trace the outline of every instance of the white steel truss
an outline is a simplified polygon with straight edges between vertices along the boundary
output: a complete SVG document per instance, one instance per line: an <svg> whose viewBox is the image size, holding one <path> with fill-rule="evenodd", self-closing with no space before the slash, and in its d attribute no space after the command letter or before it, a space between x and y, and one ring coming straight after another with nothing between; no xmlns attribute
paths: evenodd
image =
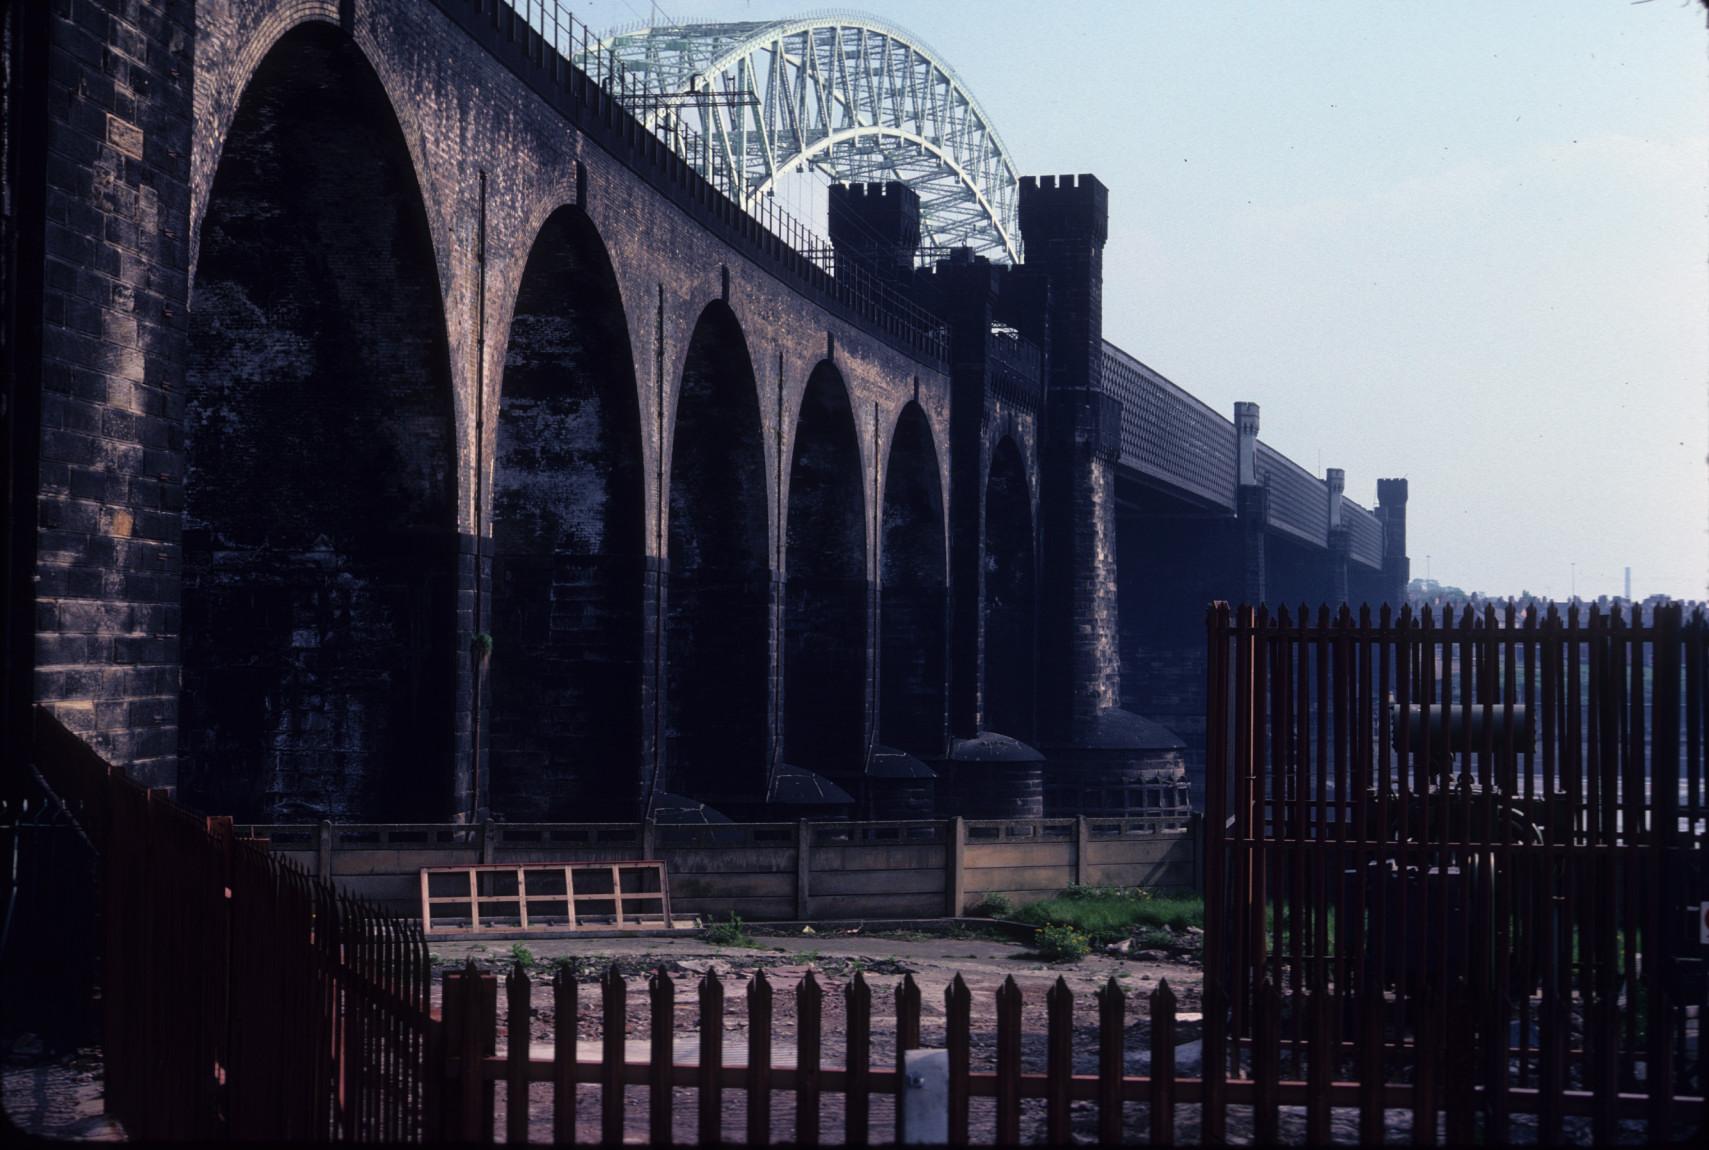
<svg viewBox="0 0 1709 1150"><path fill-rule="evenodd" d="M735 190L747 202L767 194L785 173L815 168L838 181L904 181L921 199L922 243L929 248L967 246L996 260L1018 261L1017 172L998 134L971 93L944 61L917 38L894 25L854 13L832 13L776 22L647 25L611 32L595 50L616 55L626 74L643 88L636 114L714 182Z"/></svg>

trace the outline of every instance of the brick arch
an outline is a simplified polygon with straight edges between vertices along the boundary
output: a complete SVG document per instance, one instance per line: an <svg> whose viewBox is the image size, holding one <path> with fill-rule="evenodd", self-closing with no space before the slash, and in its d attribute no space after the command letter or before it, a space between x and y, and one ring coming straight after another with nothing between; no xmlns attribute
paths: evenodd
<svg viewBox="0 0 1709 1150"><path fill-rule="evenodd" d="M581 821L635 818L642 768L642 617L645 570L645 493L642 437L626 316L608 254L586 213L568 205L551 214L537 233L512 301L493 437L491 516L493 547L490 683L490 793L492 809L513 820Z"/></svg>
<svg viewBox="0 0 1709 1150"><path fill-rule="evenodd" d="M1014 437L1004 435L991 452L984 491L982 524L983 682L983 727L1027 741L1033 739L1035 722L1037 573L1034 507L1028 471L1023 454Z"/></svg>
<svg viewBox="0 0 1709 1150"><path fill-rule="evenodd" d="M746 337L730 306L718 300L703 308L687 345L677 395L670 462L667 545L666 680L666 787L711 802L751 802L762 797L770 753L771 580L766 462L759 399Z"/></svg>
<svg viewBox="0 0 1709 1150"><path fill-rule="evenodd" d="M657 415L651 400L651 356L655 343L649 294L625 271L622 247L607 235L613 221L578 200L574 177L551 180L517 195L526 204L502 230L520 237L512 246L490 237L486 300L487 334L485 417L486 428L483 458L492 461L497 446L502 388L489 382L502 379L517 299L540 237L555 220L574 218L585 232L587 244L598 246L602 277L609 272L609 283L601 282L600 292L610 292L629 334L621 355L630 369L632 384L627 398L639 427L647 428ZM644 442L643 480L648 510L655 498L652 447ZM491 522L491 482L486 483L487 505L481 512L483 522Z"/></svg>
<svg viewBox="0 0 1709 1150"><path fill-rule="evenodd" d="M455 763L458 557L455 410L444 306L434 242L413 159L380 79L335 27L311 20L282 34L256 68L233 115L209 190L192 308L185 394L185 547L181 784L190 798L213 809L267 819L437 817L449 812Z"/></svg>
<svg viewBox="0 0 1709 1150"><path fill-rule="evenodd" d="M225 14L235 25L225 30L224 45L199 44L197 77L210 76L205 90L199 81L195 99L197 122L191 165L190 274L193 282L200 254L200 236L211 190L237 111L261 65L285 37L311 26L336 35L340 51L355 53L374 76L409 153L411 170L424 193L432 186L422 142L425 137L409 96L410 83L395 73L382 44L375 40L369 24L359 21L347 35L341 27L340 0L291 0L285 3L233 3ZM440 277L448 285L450 277L448 205L440 203L435 196L424 194ZM219 50L235 42L237 49L226 52Z"/></svg>
<svg viewBox="0 0 1709 1150"><path fill-rule="evenodd" d="M190 273L193 280L198 264L200 234L211 188L240 101L260 65L286 35L305 24L316 23L337 27L339 20L339 0L304 0L303 4L257 9L258 24L233 28L223 44L200 43L198 54L195 133L191 163L190 198ZM245 10L239 6L233 13L241 20ZM228 53L220 50L232 43L239 45ZM204 26L199 30L205 41L210 31Z"/></svg>
<svg viewBox="0 0 1709 1150"><path fill-rule="evenodd" d="M862 451L845 380L833 364L822 360L811 373L802 397L793 439L785 520L784 703L784 757L788 762L818 771L847 785L857 782L866 760L867 607L866 534Z"/></svg>
<svg viewBox="0 0 1709 1150"><path fill-rule="evenodd" d="M885 474L880 524L880 599L879 736L882 743L931 758L943 754L946 728L947 576L945 508L937 449L928 418L917 402L909 402L902 410L891 439Z"/></svg>

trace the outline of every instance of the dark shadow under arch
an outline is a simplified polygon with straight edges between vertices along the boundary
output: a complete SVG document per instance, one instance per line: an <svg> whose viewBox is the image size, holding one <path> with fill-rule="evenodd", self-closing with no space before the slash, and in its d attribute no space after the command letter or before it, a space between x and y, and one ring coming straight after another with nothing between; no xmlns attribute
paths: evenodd
<svg viewBox="0 0 1709 1150"><path fill-rule="evenodd" d="M938 461L928 420L917 404L909 403L897 424L887 466L881 525L880 596L880 742L926 757L940 756L945 748L947 619L944 511Z"/></svg>
<svg viewBox="0 0 1709 1150"><path fill-rule="evenodd" d="M640 431L630 342L616 279L601 240L583 211L564 207L549 218L536 239L520 282L508 336L493 468L493 564L490 681L490 793L492 810L514 821L630 820L638 816L642 774L642 618L645 523Z"/></svg>
<svg viewBox="0 0 1709 1150"><path fill-rule="evenodd" d="M698 320L687 351L676 410L669 491L666 723L667 789L713 803L723 800L751 802L763 799L770 737L771 586L765 456L753 365L739 324L727 304L709 304Z"/></svg>
<svg viewBox="0 0 1709 1150"><path fill-rule="evenodd" d="M784 759L842 781L851 791L865 765L867 697L867 601L865 508L862 457L846 387L835 367L825 361L810 375L798 420L791 463L786 531Z"/></svg>
<svg viewBox="0 0 1709 1150"><path fill-rule="evenodd" d="M985 494L984 519L984 658L983 662L984 728L1029 742L1035 735L1036 617L1035 540L1030 492L1022 454L1012 438L1005 436L993 451Z"/></svg>
<svg viewBox="0 0 1709 1150"><path fill-rule="evenodd" d="M192 301L185 411L184 599L180 782L185 797L203 808L274 821L440 818L450 813L457 718L458 576L452 388L437 267L427 217L402 133L379 79L336 28L312 23L287 33L255 70L234 117L209 197Z"/></svg>

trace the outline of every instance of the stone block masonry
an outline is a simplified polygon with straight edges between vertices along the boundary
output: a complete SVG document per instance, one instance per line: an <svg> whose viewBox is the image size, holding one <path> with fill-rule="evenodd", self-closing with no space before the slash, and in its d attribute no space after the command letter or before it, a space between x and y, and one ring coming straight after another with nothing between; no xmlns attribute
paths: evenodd
<svg viewBox="0 0 1709 1150"><path fill-rule="evenodd" d="M51 12L42 411L34 692L109 757L168 787L185 778L205 801L341 816L473 813L484 795L538 793L519 764L559 755L616 763L615 802L639 803L673 743L663 669L663 583L643 570L666 571L678 394L692 335L708 301L723 301L752 363L752 467L738 492L758 526L759 585L786 578L782 530L797 413L809 377L833 344L849 418L853 490L882 492L882 450L905 407L924 417L940 485L947 484L945 378L894 329L855 318L820 273L713 193L603 95L552 67L494 4L221 0L116 4L67 0ZM524 271L561 211L593 238L576 241L608 266L614 309L577 315L575 286L558 284L571 341L615 338L628 351L618 379L597 385L632 429L616 439L634 496L598 499L575 491L575 462L535 454L506 430L506 370L550 321L554 309L528 302ZM606 515L605 552L572 530L544 553L559 573L539 586L539 607L554 621L554 644L581 645L596 632L633 682L624 698L593 705L609 684L516 668L527 644L497 650L493 663L559 693L547 749L520 750L470 653L475 631L498 627L492 578L534 579L511 559L477 567L474 540L514 517L503 501L532 483L568 490L567 522ZM763 778L777 749L775 593L766 592L755 625L729 635L708 666L758 661L760 738L743 770ZM589 714L614 705L632 733L595 748ZM319 106L347 112L342 132L323 132L313 119ZM503 750L475 759L476 727ZM425 732L432 746L406 750L396 739ZM386 377L419 381L417 391L387 391ZM611 615L629 620L615 633L593 623ZM576 789L546 807L583 804ZM519 777L493 781L505 760Z"/></svg>
<svg viewBox="0 0 1709 1150"><path fill-rule="evenodd" d="M1119 400L1103 386L1101 257L1109 195L1092 176L1031 179L1020 192L1029 263L1001 268L961 250L927 272L912 268L921 226L917 196L899 185L838 192L835 278L721 195L497 0L47 0L11 27L6 150L4 345L11 454L8 649L13 708L42 702L107 758L194 805L258 819L638 818L662 793L762 813L787 777L799 797L867 805L878 774L922 803L939 765L949 794L1036 816L1059 766L1094 791L1101 771L1127 790L1140 761L1115 762L1139 728L1117 714L1123 699L1167 699L1136 652L1188 648L1191 639L1131 635L1132 570L1117 513L1128 475ZM1318 562L1307 541L1266 547L1265 488L1243 475L1242 510L1213 550L1216 568L1247 590L1302 584ZM1385 568L1338 568L1345 592L1404 579L1404 481L1384 481Z"/></svg>
<svg viewBox="0 0 1709 1150"><path fill-rule="evenodd" d="M176 778L183 492L182 375L187 335L190 195L196 10L191 0L143 0L122 6L57 0L51 13L47 65L47 134L38 498L35 582L35 693L105 756L130 766L140 778L171 788Z"/></svg>

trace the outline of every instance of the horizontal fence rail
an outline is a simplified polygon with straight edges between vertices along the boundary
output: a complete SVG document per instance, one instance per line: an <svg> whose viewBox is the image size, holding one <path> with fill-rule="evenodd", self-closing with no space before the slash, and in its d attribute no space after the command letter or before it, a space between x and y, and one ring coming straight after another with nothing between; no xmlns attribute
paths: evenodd
<svg viewBox="0 0 1709 1150"><path fill-rule="evenodd" d="M1045 991L1045 1042L1025 1058L1022 991L1011 976L994 991L995 1035L977 1035L972 1023L973 994L959 974L943 990L942 1022L922 1029L922 991L910 974L895 985L883 1051L873 1043L876 993L858 971L840 989L825 987L811 970L790 988L758 970L743 984L708 971L695 983L680 982L663 969L634 984L614 965L595 982L579 982L566 966L537 983L518 965L502 979L471 964L445 975L445 1107L438 1138L475 1142L565 1142L592 1134L608 1144L643 1136L655 1146L682 1140L692 1113L691 1143L866 1143L902 1138L898 1104L907 1084L898 1052L940 1042L949 1054L949 1141L953 1144L1067 1143L1072 1136L1074 1103L1094 1103L1096 1138L1102 1144L1218 1140L1231 1134L1269 1145L1292 1123L1291 1139L1314 1145L1356 1141L1332 1112L1356 1113L1360 1142L1380 1141L1384 1131L1408 1130L1415 1141L1433 1142L1444 1123L1452 1140L1467 1142L1473 1116L1499 1102L1505 1115L1647 1118L1650 1104L1644 1095L1621 1091L1606 1101L1592 1089L1507 1086L1499 1092L1452 1069L1441 1083L1371 1071L1334 1040L1339 1020L1354 1003L1335 989L1296 992L1263 983L1253 1055L1234 1069L1178 1042L1177 998L1167 982L1133 1000L1114 978L1081 1000L1060 977ZM777 1041L775 1007L783 994L792 1000L795 1039ZM1678 1097L1673 1118L1701 1125L1701 1097ZM1302 1058L1283 1020L1298 1018L1315 1040ZM840 997L841 1040L826 1041L826 1003ZM646 1090L646 1119L624 1106L627 1089ZM685 1034L676 1021L684 1000L696 1006L694 1030ZM644 1004L646 1040L631 1039L633 1007ZM579 1038L589 1019L597 1018L598 1039ZM1128 1033L1136 1022L1144 1025L1143 1041ZM726 1091L746 1096L727 1109ZM674 1093L694 1092L686 1106Z"/></svg>
<svg viewBox="0 0 1709 1150"><path fill-rule="evenodd" d="M1327 1082L1349 1075L1373 1096L1404 1081L1421 1116L1446 1107L1448 1141L1512 1141L1516 1113L1537 1114L1539 1142L1558 1143L1577 1114L1598 1144L1633 1135L1618 1123L1640 1119L1644 1138L1663 1143L1702 1125L1701 1019L1708 985L1697 921L1709 893L1705 856L1704 727L1709 626L1669 605L1650 614L1555 609L1431 613L1227 608L1211 612L1206 837L1206 1002L1225 1014L1227 1039L1216 1038L1215 1073L1314 1073ZM1324 1018L1312 1004L1325 997L1335 1006Z"/></svg>

